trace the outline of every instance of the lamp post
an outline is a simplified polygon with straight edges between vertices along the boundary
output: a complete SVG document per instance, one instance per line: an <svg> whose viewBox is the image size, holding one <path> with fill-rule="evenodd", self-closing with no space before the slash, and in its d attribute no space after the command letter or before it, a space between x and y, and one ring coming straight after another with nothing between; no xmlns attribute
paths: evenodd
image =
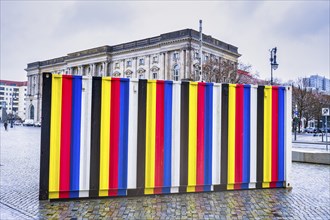
<svg viewBox="0 0 330 220"><path fill-rule="evenodd" d="M14 118L13 109L13 103L15 98L16 100L16 93L13 91L11 99L11 114L12 112L11 116L12 114L11 119L11 128L13 128L13 122Z"/></svg>
<svg viewBox="0 0 330 220"><path fill-rule="evenodd" d="M270 54L271 70L271 85L273 85L273 70L276 70L277 69L279 64L276 61L276 57L277 47L274 48L270 50Z"/></svg>

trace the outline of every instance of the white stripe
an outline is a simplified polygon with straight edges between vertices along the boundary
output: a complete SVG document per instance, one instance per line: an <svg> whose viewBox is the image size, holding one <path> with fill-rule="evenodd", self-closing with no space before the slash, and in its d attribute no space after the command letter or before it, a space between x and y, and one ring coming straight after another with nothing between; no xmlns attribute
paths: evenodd
<svg viewBox="0 0 330 220"><path fill-rule="evenodd" d="M181 107L180 109L181 103L181 84L178 82L173 82L172 103L172 159L171 163L172 167L171 166L172 187L178 187L180 184L180 121ZM172 188L171 191L172 193Z"/></svg>
<svg viewBox="0 0 330 220"><path fill-rule="evenodd" d="M290 178L290 174L292 162L292 155L291 147L292 149L291 130L291 125L292 111L291 113L292 105L292 87L286 87L285 94L285 110L284 114L285 120L285 152L284 150L285 158L285 167L284 165L285 170L284 172L285 176L286 186L292 186Z"/></svg>
<svg viewBox="0 0 330 220"><path fill-rule="evenodd" d="M80 186L79 197L89 197L89 189L90 167L90 149L91 145L90 141L91 133L91 109L92 87L92 77L83 77L82 84L82 91L81 126L80 147L81 145L80 152L80 175L79 184Z"/></svg>
<svg viewBox="0 0 330 220"><path fill-rule="evenodd" d="M257 150L257 86L255 86L251 85L251 91L250 95L251 99L250 104L250 150L250 183L256 183L256 170ZM251 186L248 187L251 188Z"/></svg>
<svg viewBox="0 0 330 220"><path fill-rule="evenodd" d="M220 184L220 158L221 158L220 154L221 150L220 151L221 139L221 84L214 84L213 91L213 113L212 138L213 136L212 145L212 185L217 185ZM211 187L213 190L213 186Z"/></svg>
<svg viewBox="0 0 330 220"><path fill-rule="evenodd" d="M129 117L128 146L128 170L127 187L130 189L135 189L137 184L136 185L137 177L137 131L138 131L137 127L138 99L138 81L136 80L132 80L131 78L130 82L129 91Z"/></svg>

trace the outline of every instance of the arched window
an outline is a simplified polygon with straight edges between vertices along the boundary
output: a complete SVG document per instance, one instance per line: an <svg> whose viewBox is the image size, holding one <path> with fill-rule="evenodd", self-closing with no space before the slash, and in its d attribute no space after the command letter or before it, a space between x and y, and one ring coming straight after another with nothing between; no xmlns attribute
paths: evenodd
<svg viewBox="0 0 330 220"><path fill-rule="evenodd" d="M179 65L175 65L174 67L173 78L174 81L178 81L179 80L180 70Z"/></svg>
<svg viewBox="0 0 330 220"><path fill-rule="evenodd" d="M30 119L34 119L34 107L31 103L30 108Z"/></svg>

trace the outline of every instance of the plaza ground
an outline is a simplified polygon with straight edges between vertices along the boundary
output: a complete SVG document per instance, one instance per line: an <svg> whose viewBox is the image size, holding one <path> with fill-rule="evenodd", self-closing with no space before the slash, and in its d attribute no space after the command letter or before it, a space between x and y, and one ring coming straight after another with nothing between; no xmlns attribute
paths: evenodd
<svg viewBox="0 0 330 220"><path fill-rule="evenodd" d="M40 128L28 127L15 127L6 132L0 123L1 152L0 157L0 203L1 219L39 219L54 218L69 219L73 218L84 219L116 218L143 219L157 218L162 219L184 219L188 218L201 219L262 219L266 218L285 219L330 219L330 166L302 163L292 163L291 178L292 189L272 189L217 192L152 196L78 200L49 202L49 201L38 201L39 180L40 142ZM321 142L321 137L315 137L311 135L298 135L298 139L306 143L306 147L325 151L325 145L317 145L309 144L310 141ZM302 145L294 143L292 147L298 147Z"/></svg>

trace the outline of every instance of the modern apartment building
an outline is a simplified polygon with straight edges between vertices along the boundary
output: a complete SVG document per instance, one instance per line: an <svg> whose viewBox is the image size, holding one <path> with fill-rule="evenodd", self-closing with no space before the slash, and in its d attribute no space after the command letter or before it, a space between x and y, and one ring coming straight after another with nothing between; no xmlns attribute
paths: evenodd
<svg viewBox="0 0 330 220"><path fill-rule="evenodd" d="M19 116L23 121L26 117L26 105L25 100L27 92L27 81L23 82L4 80L0 80L0 104L1 102L0 108L0 112L2 113L2 109L5 109L7 114L11 114ZM4 118L2 118L2 114L0 114L1 120Z"/></svg>
<svg viewBox="0 0 330 220"><path fill-rule="evenodd" d="M309 77L303 78L303 82L305 87L310 89L320 91L318 92L324 93L330 95L330 79L327 78L323 76L316 75L312 75Z"/></svg>

